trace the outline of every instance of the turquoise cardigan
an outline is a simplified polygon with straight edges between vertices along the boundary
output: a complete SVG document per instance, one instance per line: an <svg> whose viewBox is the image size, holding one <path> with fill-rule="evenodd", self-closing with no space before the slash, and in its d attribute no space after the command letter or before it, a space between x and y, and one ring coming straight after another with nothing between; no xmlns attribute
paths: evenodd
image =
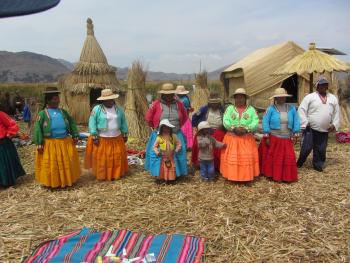
<svg viewBox="0 0 350 263"><path fill-rule="evenodd" d="M280 124L280 114L277 109L275 105L272 105L267 108L262 121L262 125L263 131L265 134L269 134L271 129L280 129L281 125ZM295 107L287 104L288 118L288 128L293 132L291 133L295 134L300 132L300 121L298 113Z"/></svg>
<svg viewBox="0 0 350 263"><path fill-rule="evenodd" d="M103 131L107 129L107 118L105 109L104 109L103 105L99 104L94 107L91 113L89 120L89 130L91 135L96 136L99 134L99 131ZM125 114L122 108L117 106L114 106L116 110L117 114L117 119L118 125L122 134L124 134L124 135L128 133L128 125L125 116Z"/></svg>

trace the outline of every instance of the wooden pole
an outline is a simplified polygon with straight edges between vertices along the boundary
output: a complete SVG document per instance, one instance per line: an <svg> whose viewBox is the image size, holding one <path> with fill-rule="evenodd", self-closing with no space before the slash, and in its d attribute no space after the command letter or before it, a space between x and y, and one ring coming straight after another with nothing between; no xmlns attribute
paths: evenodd
<svg viewBox="0 0 350 263"><path fill-rule="evenodd" d="M309 93L312 93L313 91L313 73L310 73L310 77L309 88Z"/></svg>

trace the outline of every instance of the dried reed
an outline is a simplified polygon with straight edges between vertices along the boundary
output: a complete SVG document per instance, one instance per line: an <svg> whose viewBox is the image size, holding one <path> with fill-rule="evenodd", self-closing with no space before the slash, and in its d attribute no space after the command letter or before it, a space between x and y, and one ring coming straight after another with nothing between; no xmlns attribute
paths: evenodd
<svg viewBox="0 0 350 263"><path fill-rule="evenodd" d="M150 133L150 129L145 121L144 117L148 109L148 105L145 92L144 93L147 72L145 71L141 62L136 60L132 65L132 67L128 73L128 87L126 95L125 104L125 112L129 127L129 136L137 138L144 139L148 137Z"/></svg>

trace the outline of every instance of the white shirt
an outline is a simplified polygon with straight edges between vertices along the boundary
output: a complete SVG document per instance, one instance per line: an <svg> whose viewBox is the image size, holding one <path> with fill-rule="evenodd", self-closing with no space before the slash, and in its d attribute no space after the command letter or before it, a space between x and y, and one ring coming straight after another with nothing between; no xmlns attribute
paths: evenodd
<svg viewBox="0 0 350 263"><path fill-rule="evenodd" d="M311 128L320 132L328 132L328 128L333 124L337 131L339 127L339 106L338 99L332 94L327 92L326 99L327 97L326 103L323 103L318 92L314 92L305 96L300 105L298 109L299 117L300 115L301 128L305 128L309 123Z"/></svg>
<svg viewBox="0 0 350 263"><path fill-rule="evenodd" d="M108 130L100 131L99 136L104 137L116 137L120 135L121 133L119 125L118 127L117 117L117 113L115 109L115 107L108 108L104 107L105 112L106 110L107 124L107 129Z"/></svg>
<svg viewBox="0 0 350 263"><path fill-rule="evenodd" d="M214 128L221 128L223 125L222 115L220 110L212 111L214 110L209 109L208 112L207 121L213 129Z"/></svg>

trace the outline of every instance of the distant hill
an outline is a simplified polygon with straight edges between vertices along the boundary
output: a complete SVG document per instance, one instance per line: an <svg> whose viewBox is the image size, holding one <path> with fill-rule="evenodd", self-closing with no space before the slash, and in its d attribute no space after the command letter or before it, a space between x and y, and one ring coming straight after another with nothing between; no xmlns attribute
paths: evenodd
<svg viewBox="0 0 350 263"><path fill-rule="evenodd" d="M69 69L56 59L43 55L24 51L15 53L14 52L0 51L0 82L52 82L57 80L60 75L68 73Z"/></svg>
<svg viewBox="0 0 350 263"><path fill-rule="evenodd" d="M71 71L71 69L72 71L74 67L74 63L72 63L63 59L57 59L60 63L64 65L65 67Z"/></svg>
<svg viewBox="0 0 350 263"><path fill-rule="evenodd" d="M23 82L27 83L36 82L55 82L61 75L69 73L74 67L74 63L72 63L63 59L57 59L44 55L25 51L21 52L14 52L0 51L0 82ZM194 74L185 74L169 73L149 71L147 77L148 80L157 81L178 81L182 80L185 81L194 79ZM128 67L119 67L117 70L117 78L120 80L127 80ZM211 80L218 80L223 67L219 69L208 73L208 78Z"/></svg>

